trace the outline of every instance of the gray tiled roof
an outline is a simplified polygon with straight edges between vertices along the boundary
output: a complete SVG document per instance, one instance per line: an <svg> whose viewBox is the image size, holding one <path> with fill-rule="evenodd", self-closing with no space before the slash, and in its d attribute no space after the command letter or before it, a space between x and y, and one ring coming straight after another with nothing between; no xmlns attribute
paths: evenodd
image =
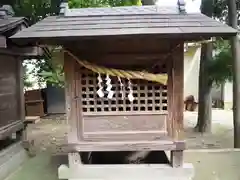
<svg viewBox="0 0 240 180"><path fill-rule="evenodd" d="M138 35L157 35L161 37L182 38L187 37L189 38L219 36L227 36L236 34L236 30L226 25L216 21L200 13L191 14L183 13L179 13L179 10L175 7L140 6L132 6L130 7L100 8L69 9L65 12L65 15L48 17L29 28L22 31L12 37L16 39L23 39L33 41L37 41L41 40L48 41L57 40L58 42L71 39L75 40L79 38L102 36L115 36Z"/></svg>

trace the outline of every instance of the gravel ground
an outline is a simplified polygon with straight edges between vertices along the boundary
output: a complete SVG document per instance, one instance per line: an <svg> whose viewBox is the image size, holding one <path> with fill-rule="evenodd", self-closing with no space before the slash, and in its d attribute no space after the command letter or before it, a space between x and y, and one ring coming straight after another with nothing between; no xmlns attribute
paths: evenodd
<svg viewBox="0 0 240 180"><path fill-rule="evenodd" d="M233 148L233 134L232 115L232 111L214 110L213 115L212 133L204 134L194 132L193 129L196 124L197 120L197 112L185 112L184 117L185 135L188 149L205 149L228 148ZM34 140L34 151L41 152L46 151L52 153L52 154L59 153L63 150L59 146L67 143L67 137L68 128L65 116L61 115L56 115L54 116L49 116L41 119L39 123L35 124L31 124L28 128L28 136L29 140Z"/></svg>
<svg viewBox="0 0 240 180"><path fill-rule="evenodd" d="M187 145L189 149L205 149L226 148L233 148L233 118L232 111L218 110L213 110L212 115L212 132L210 133L203 134L194 132L193 129L195 126L197 122L197 112L185 112L184 117L185 137L186 137Z"/></svg>

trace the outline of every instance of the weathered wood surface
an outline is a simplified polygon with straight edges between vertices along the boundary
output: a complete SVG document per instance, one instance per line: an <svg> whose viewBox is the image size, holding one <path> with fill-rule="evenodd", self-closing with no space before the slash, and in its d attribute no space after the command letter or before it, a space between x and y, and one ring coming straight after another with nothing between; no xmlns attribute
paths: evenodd
<svg viewBox="0 0 240 180"><path fill-rule="evenodd" d="M169 122L172 124L169 124L169 130L171 137L175 140L181 140L183 137L183 111L184 107L183 90L184 86L183 79L183 74L184 72L183 67L184 59L183 52L184 54L183 47L183 42L181 43L180 41L180 45L179 49L172 54L172 58L169 60L168 85L168 114Z"/></svg>
<svg viewBox="0 0 240 180"><path fill-rule="evenodd" d="M20 56L30 58L38 57L43 56L43 52L44 53L42 48L33 46L31 47L21 47L23 48L14 47L2 49L0 47L0 54L11 55L16 56Z"/></svg>
<svg viewBox="0 0 240 180"><path fill-rule="evenodd" d="M0 106L0 128L7 125L12 123L18 120L20 120L19 113L19 106L16 100L19 96L17 92L18 84L17 76L18 70L17 60L12 57L1 55L0 56Z"/></svg>
<svg viewBox="0 0 240 180"><path fill-rule="evenodd" d="M42 100L34 100L32 101L27 101L25 102L26 108L26 115L29 116L38 116L42 117L45 116L44 107L43 108L44 104L43 105L44 101Z"/></svg>
<svg viewBox="0 0 240 180"><path fill-rule="evenodd" d="M166 125L166 115L126 115L120 116L122 115L117 116L117 114L114 116L91 116L85 116L83 117L84 123L84 132L91 132L100 131L104 132L113 131L123 131L121 132L128 131L148 131L153 130L157 131L157 130L165 132L167 132Z"/></svg>
<svg viewBox="0 0 240 180"><path fill-rule="evenodd" d="M72 16L70 17L61 16L57 17L49 17L29 28L24 30L13 37L17 39L40 40L54 41L58 40L62 42L70 38L75 38L79 37L81 38L103 36L112 36L135 35L158 35L162 37L170 37L179 38L180 35L189 37L190 38L197 38L200 34L204 38L208 38L215 35L225 36L236 34L236 31L228 26L216 21L201 14L180 14L177 8L171 7L144 6L140 7L126 7L104 8L88 8L74 9L69 11L66 16Z"/></svg>
<svg viewBox="0 0 240 180"><path fill-rule="evenodd" d="M113 100L110 100L105 97L100 99L97 94L97 74L83 68L76 68L77 72L75 75L76 83L75 92L76 90L75 100L77 103L77 113L80 113L77 127L78 131L78 135L83 134L84 140L93 141L95 140L100 141L113 140L111 141L144 140L154 140L162 137L167 136L166 121L166 105L167 107L166 87L159 84L138 80L134 80L131 82L133 85L133 95L135 99L132 104L128 99L122 97L127 97L128 93L127 87L123 89L123 95L120 91L120 85L116 77L111 77L114 93ZM128 81L123 79L122 82L127 86ZM160 133L146 133L149 131L157 131ZM132 131L132 133L128 132Z"/></svg>
<svg viewBox="0 0 240 180"><path fill-rule="evenodd" d="M40 121L40 117L38 116L26 116L24 122L27 123L33 123L34 124L39 122Z"/></svg>
<svg viewBox="0 0 240 180"><path fill-rule="evenodd" d="M213 28L217 26L221 28L226 26L223 24L219 24L219 22L210 22L206 23L202 22L192 22L194 21L189 22L185 21L187 22L161 22L157 23L151 22L141 23L137 22L128 24L123 24L105 23L100 23L96 24L92 23L88 24L78 23L80 24L74 24L74 26L72 26L71 30L75 30L82 29L80 30L89 29L111 29L130 28L144 28L148 26L153 28L172 27L186 27L195 28L195 27L199 28L199 27L203 29L204 28L200 27L204 25L209 26L209 29L213 27ZM66 25L59 25L54 27L50 26L46 26L42 27L36 26L32 28L32 30L43 31L51 31L56 30L54 31L65 30L69 30L69 24L64 24ZM71 23L70 26L72 25Z"/></svg>
<svg viewBox="0 0 240 180"><path fill-rule="evenodd" d="M116 54L120 54L124 55L131 54L131 53L136 55L137 54L142 55L152 53L156 55L156 54L165 53L170 50L171 46L171 43L166 39L157 38L151 37L134 37L122 38L118 37L120 38L108 38L103 40L105 41L101 41L104 39L95 39L93 38L85 40L80 41L77 46L75 46L69 42L65 42L70 46L66 47L72 50L70 51L78 50L82 51L83 54L88 54L92 52L96 52L98 54L110 54L108 55ZM84 41L84 44L81 43ZM145 45L148 44L148 46Z"/></svg>
<svg viewBox="0 0 240 180"><path fill-rule="evenodd" d="M92 132L84 132L83 138L87 141L96 141L94 142L101 141L123 141L130 140L128 141L139 140L144 140L142 141L149 140L151 141L156 140L160 140L158 141L164 140L164 139L167 135L166 131L162 130L156 131L151 130L149 131L119 131L112 131L104 132L100 131Z"/></svg>
<svg viewBox="0 0 240 180"><path fill-rule="evenodd" d="M157 63L163 70L157 73L165 72L164 67L161 66L165 64L168 55L169 57L172 50L172 46L170 42L164 39L154 38L149 37L141 38L137 38L131 37L131 39L123 38L112 38L103 40L99 40L93 39L79 41L77 46L73 46L72 44L68 44L67 47L72 53L82 60L87 60L93 63L107 67L122 69L129 69L140 70L144 69L151 72L153 71L152 66ZM149 46L145 46L146 43Z"/></svg>
<svg viewBox="0 0 240 180"><path fill-rule="evenodd" d="M121 78L121 81L124 86L122 89L117 77L111 77L111 81L112 89L114 92L113 97L111 100L107 98L106 85L103 85L103 89L105 96L100 98L97 93L98 88L97 79L97 74L91 71L84 68L82 68L77 71L79 71L79 77L81 77L79 88L82 92L76 100L80 102L82 106L83 116L90 113L98 113L98 115L112 113L117 113L128 112L133 114L137 113L150 112L154 112L162 113L166 110L167 102L166 104L167 98L166 86L156 83L146 81L142 80L131 80L132 87L134 99L132 103L126 98L129 92L128 87L129 80ZM101 77L105 80L105 75Z"/></svg>
<svg viewBox="0 0 240 180"><path fill-rule="evenodd" d="M130 141L130 140L119 141L113 140L115 141L80 141L74 144L75 143L70 143L66 145L62 145L62 148L67 152L79 152L100 151L152 151L163 150L167 151L172 150L184 150L185 148L185 143L184 141L174 142L171 138L165 137L160 137L163 139L157 140L151 140L153 141L147 140L134 140Z"/></svg>
<svg viewBox="0 0 240 180"><path fill-rule="evenodd" d="M166 54L166 52L164 53L117 53L113 53L111 54L107 53L85 54L78 50L75 50L79 52L77 54L76 52L77 56L79 54L80 59L89 60L87 61L98 63L96 64L103 65L109 67L115 67L122 68L123 70L124 67L129 68L129 66L133 66L133 65L141 67L142 66L143 67L147 65L148 66L152 64L154 64L158 61L161 60L164 62Z"/></svg>
<svg viewBox="0 0 240 180"><path fill-rule="evenodd" d="M28 32L30 35L30 37L51 37L52 32L60 36L70 36L70 32L74 32L73 30L77 28L78 32L75 31L75 35L81 36L85 36L90 34L95 35L109 35L130 34L134 32L138 32L139 34L154 33L151 29L155 28L159 29L154 32L160 34L166 29L169 33L174 33L174 31L171 31L171 27L175 27L175 33L185 33L184 27L190 27L194 31L200 33L204 31L210 33L215 32L219 32L232 33L236 31L227 26L223 24L213 20L201 14L179 14L179 11L175 8L168 8L167 10L162 7L151 6L147 7L143 6L140 11L138 7L114 8L114 10L111 8L100 8L76 9L69 12L71 16L75 16L75 18L71 17L67 18L61 17L49 17L38 23L30 28L25 30L20 35L14 36L24 37ZM194 30L194 27L200 27L200 29ZM181 19L182 21L175 22L177 18L177 20ZM59 32L66 30L64 34ZM95 15L89 17L88 14ZM164 9L164 12L159 9ZM126 22L125 17L127 17L127 21ZM155 19L152 22L151 19ZM84 31L85 28L88 31ZM142 31L143 28L146 31ZM129 17L131 15L131 20Z"/></svg>
<svg viewBox="0 0 240 180"><path fill-rule="evenodd" d="M117 15L112 15L110 16L106 15L102 16L98 14L99 15L93 16L82 16L68 17L66 18L62 17L50 16L43 21L41 21L37 24L34 26L49 24L53 22L67 22L71 24L71 23L78 22L83 22L87 24L92 21L97 21L97 22L101 21L102 23L106 23L105 19L107 22L116 23L127 23L127 22L131 23L132 21L141 23L142 22L153 22L151 21L158 23L159 21L164 22L169 22L169 19L172 19L173 22L177 22L196 21L201 22L199 21L209 22L213 22L212 19L208 18L205 16L197 14L188 14L187 19L183 17L187 17L185 16L179 16L179 14L145 14L144 17L138 14L125 15L119 16L119 14Z"/></svg>
<svg viewBox="0 0 240 180"><path fill-rule="evenodd" d="M15 120L14 122L10 123L9 123L6 125L1 127L0 130L0 139L6 139L4 138L9 137L13 134L11 133L15 133L24 129L24 125L22 121L20 120Z"/></svg>
<svg viewBox="0 0 240 180"><path fill-rule="evenodd" d="M23 124L25 120L25 106L24 89L24 75L23 64L22 66L23 60L21 58L17 58L17 78L16 76L17 84L17 95L18 109L19 119L20 119ZM20 130L18 134L20 136L21 140L26 141L27 139L27 135L26 124L25 124L23 129Z"/></svg>
<svg viewBox="0 0 240 180"><path fill-rule="evenodd" d="M1 18L0 21L0 33L5 32L12 29L21 24L25 24L26 23L26 19L22 17L8 17L6 18Z"/></svg>
<svg viewBox="0 0 240 180"><path fill-rule="evenodd" d="M7 41L5 36L0 35L0 48L6 48L7 44L7 42L5 41Z"/></svg>
<svg viewBox="0 0 240 180"><path fill-rule="evenodd" d="M217 36L225 36L230 37L237 32L234 30L223 27L203 27L198 28L198 27L191 28L185 27L181 29L177 27L159 28L139 28L126 28L126 30L120 29L109 29L75 30L52 30L31 32L30 30L23 32L19 33L18 36L13 36L14 39L18 40L22 39L26 39L26 42L35 41L39 40L40 37L40 43L55 44L59 44L57 43L63 44L68 41L77 41L83 39L94 37L111 36L137 36L142 35L142 36L146 35L157 36L163 38L169 38L176 39L180 37L186 40L191 40L196 39L200 36L205 39L209 39L210 37Z"/></svg>
<svg viewBox="0 0 240 180"><path fill-rule="evenodd" d="M65 80L66 84L65 89L66 109L67 117L67 121L70 128L69 130L68 137L68 142L70 143L74 143L78 141L79 137L79 132L81 135L82 131L82 127L79 126L81 120L78 119L78 117L77 113L81 113L81 111L79 108L77 111L77 101L75 100L77 93L76 81L75 72L75 61L69 56L65 52L64 57L64 64Z"/></svg>
<svg viewBox="0 0 240 180"><path fill-rule="evenodd" d="M161 23L166 26L166 23L174 24L179 23L188 23L192 22L199 23L204 19L201 17L199 19L199 17L195 15L189 15L190 18L186 19L182 18L179 18L179 15L167 15L163 16L163 15L159 16L155 15L149 16L151 15L145 15L143 19L141 16L133 15L131 16L126 16L122 17L116 16L86 17L77 17L61 18L49 17L49 18L42 21L35 25L35 27L39 27L43 26L47 27L51 27L53 22L54 22L56 26L69 25L91 25L100 23L103 24L112 24L139 23L139 24L143 23ZM205 19L204 20L203 24L207 24L210 23L214 25L217 22L213 22L212 19ZM171 23L169 20L171 17Z"/></svg>
<svg viewBox="0 0 240 180"><path fill-rule="evenodd" d="M168 123L169 134L173 139L174 140L178 141L183 139L183 117L184 101L183 96L184 82L183 84L184 77L183 72L184 74L184 59L183 42L180 42L180 46L179 46L178 50L173 53L168 65L168 117L169 125ZM173 167L181 167L183 163L183 149L180 149L176 151L171 151L171 155L170 160Z"/></svg>
<svg viewBox="0 0 240 180"><path fill-rule="evenodd" d="M43 99L42 96L41 90L37 89L38 90L34 90L26 91L24 95L25 99L26 102L30 101L41 100Z"/></svg>

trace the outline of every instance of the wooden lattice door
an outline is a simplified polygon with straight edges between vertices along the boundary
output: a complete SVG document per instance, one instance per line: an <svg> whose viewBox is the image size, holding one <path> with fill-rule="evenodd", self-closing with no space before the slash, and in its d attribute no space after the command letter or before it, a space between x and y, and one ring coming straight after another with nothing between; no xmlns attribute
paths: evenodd
<svg viewBox="0 0 240 180"><path fill-rule="evenodd" d="M84 68L80 68L77 76L80 83L77 83L82 87L78 88L82 118L80 119L82 126L81 132L85 140L116 140L147 139L145 140L160 138L167 134L167 122L166 118L167 102L167 87L156 83L140 80L131 80L134 98L133 102L130 102L127 97L129 91L127 87L128 79L120 79L124 86L121 88L118 78L114 77L111 77L112 90L114 91L114 95L112 99L108 99L107 96L106 87L104 87L105 96L101 99L97 93L98 88L97 81L97 74ZM104 75L102 78L105 79Z"/></svg>

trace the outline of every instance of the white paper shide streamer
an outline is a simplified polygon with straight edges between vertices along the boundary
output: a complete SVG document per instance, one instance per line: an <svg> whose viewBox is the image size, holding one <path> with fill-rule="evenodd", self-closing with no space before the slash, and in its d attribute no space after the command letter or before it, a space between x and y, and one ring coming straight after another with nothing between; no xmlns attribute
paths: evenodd
<svg viewBox="0 0 240 180"><path fill-rule="evenodd" d="M124 86L122 82L120 77L118 77L118 79L120 86L120 93L123 101L124 97L123 86Z"/></svg>
<svg viewBox="0 0 240 180"><path fill-rule="evenodd" d="M133 102L134 100L133 92L132 85L131 81L128 79L128 87L129 91L128 98L130 102Z"/></svg>
<svg viewBox="0 0 240 180"><path fill-rule="evenodd" d="M106 90L108 93L107 99L108 97L108 99L112 99L114 94L114 91L110 90L112 89L111 80L108 74L106 77L106 83L107 87Z"/></svg>
<svg viewBox="0 0 240 180"><path fill-rule="evenodd" d="M107 84L106 90L108 94L107 98L110 99L112 99L114 95L114 91L112 89L113 85L111 83L111 79L108 74L105 79L106 81L106 86ZM104 96L103 85L102 87L103 80L100 74L99 73L97 78L98 82L98 89L97 93L100 98L103 98ZM127 96L130 102L133 102L134 100L132 84L129 78L128 81L128 96ZM124 91L124 84L123 84L121 79L119 76L118 79L120 86L120 91L122 99L125 99L124 94L125 94Z"/></svg>
<svg viewBox="0 0 240 180"><path fill-rule="evenodd" d="M104 94L102 84L103 81L100 74L99 73L97 78L98 82L98 85L99 89L98 89L97 93L100 98L104 97Z"/></svg>

